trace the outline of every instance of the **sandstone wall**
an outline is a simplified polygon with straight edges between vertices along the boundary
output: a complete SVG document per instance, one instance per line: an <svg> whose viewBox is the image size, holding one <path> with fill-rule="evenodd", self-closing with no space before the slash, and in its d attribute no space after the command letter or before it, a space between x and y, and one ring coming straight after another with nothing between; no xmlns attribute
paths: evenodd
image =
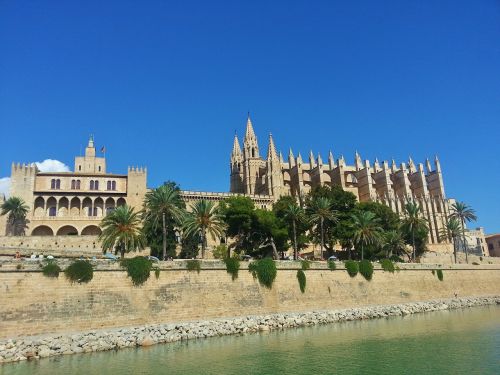
<svg viewBox="0 0 500 375"><path fill-rule="evenodd" d="M134 287L124 271L111 267L105 267L94 272L94 279L86 285L71 284L61 275L57 280L44 277L38 268L18 270L12 265L3 265L0 269L0 338L45 333L64 332L155 323L175 322L266 313L332 309L381 304L391 304L453 297L456 293L460 296L500 295L500 267L495 265L473 266L454 266L444 269L444 281L440 281L430 271L431 265L412 265L393 274L376 269L372 281L368 282L360 275L350 279L345 270L310 269L306 271L307 281L306 293L302 294L299 289L295 269L281 265L272 290L262 287L246 269L241 269L238 277L234 282L226 271L217 265L210 269L204 269L199 273L186 271L178 264L168 269L163 269L158 280L153 273L146 284L140 287Z"/></svg>

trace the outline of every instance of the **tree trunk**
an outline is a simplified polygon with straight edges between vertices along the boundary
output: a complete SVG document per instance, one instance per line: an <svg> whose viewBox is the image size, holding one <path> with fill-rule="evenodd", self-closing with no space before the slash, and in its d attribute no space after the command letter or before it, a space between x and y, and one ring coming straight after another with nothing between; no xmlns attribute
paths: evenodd
<svg viewBox="0 0 500 375"><path fill-rule="evenodd" d="M415 231L413 227L412 232L412 240L413 252L412 259L413 257L413 262L415 262L416 258L416 254L415 237L415 233L414 233Z"/></svg>
<svg viewBox="0 0 500 375"><path fill-rule="evenodd" d="M275 260L277 260L279 259L279 255L277 251L275 243L273 237L270 237L270 243L272 247L273 251L273 256Z"/></svg>
<svg viewBox="0 0 500 375"><path fill-rule="evenodd" d="M163 213L162 216L162 222L163 228L162 226L163 232L163 256L163 260L166 260L166 243L167 237L166 224L165 213Z"/></svg>
<svg viewBox="0 0 500 375"><path fill-rule="evenodd" d="M463 218L461 219L462 223L462 230L463 244L465 252L466 259L466 263L468 263L468 249L465 236L465 223Z"/></svg>
<svg viewBox="0 0 500 375"><path fill-rule="evenodd" d="M454 236L452 239L453 245L454 261L455 265L457 262L457 251L456 240Z"/></svg>
<svg viewBox="0 0 500 375"><path fill-rule="evenodd" d="M206 238L206 230L203 226L202 231L202 259L206 258L205 257Z"/></svg>
<svg viewBox="0 0 500 375"><path fill-rule="evenodd" d="M323 226L324 228L324 222L323 218L320 219L321 233L321 246L320 259L323 259L324 243L324 231Z"/></svg>
<svg viewBox="0 0 500 375"><path fill-rule="evenodd" d="M361 246L361 260L364 260L364 247L362 243Z"/></svg>
<svg viewBox="0 0 500 375"><path fill-rule="evenodd" d="M297 241L296 228L296 224L294 219L292 222L293 227L294 245L294 260L297 260L298 258L298 252Z"/></svg>

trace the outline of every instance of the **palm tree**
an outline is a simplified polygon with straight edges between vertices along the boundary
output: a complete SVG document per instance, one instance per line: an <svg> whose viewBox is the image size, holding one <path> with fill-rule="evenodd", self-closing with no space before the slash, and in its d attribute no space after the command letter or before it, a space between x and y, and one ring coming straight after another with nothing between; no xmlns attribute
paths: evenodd
<svg viewBox="0 0 500 375"><path fill-rule="evenodd" d="M338 223L338 213L331 208L331 201L326 197L315 197L312 201L309 207L308 206L309 220L313 223L319 223L320 228L321 244L321 258L323 257L324 247L324 223L326 219L334 223Z"/></svg>
<svg viewBox="0 0 500 375"><path fill-rule="evenodd" d="M353 240L355 244L361 246L361 260L365 259L364 258L364 246L374 245L380 242L381 237L382 233L382 228L380 225L380 221L373 212L369 211L361 211L351 215L352 222L353 236Z"/></svg>
<svg viewBox="0 0 500 375"><path fill-rule="evenodd" d="M133 251L144 248L145 244L145 240L141 228L141 221L139 213L135 212L133 208L126 205L118 207L104 218L101 223L102 232L97 239L102 243L103 252L110 251L120 252L123 259L125 252Z"/></svg>
<svg viewBox="0 0 500 375"><path fill-rule="evenodd" d="M7 222L12 231L12 235L23 235L26 227L26 217L28 213L29 209L24 200L18 197L11 197L2 203L1 207L1 211L0 215L8 215Z"/></svg>
<svg viewBox="0 0 500 375"><path fill-rule="evenodd" d="M158 228L161 222L163 238L162 242L163 250L162 259L166 260L167 244L167 226L181 223L184 212L182 208L183 207L183 203L178 191L170 184L165 184L147 193L144 200L144 209L143 220L149 222L153 228Z"/></svg>
<svg viewBox="0 0 500 375"><path fill-rule="evenodd" d="M284 218L292 223L293 238L294 256L294 260L298 260L298 255L297 232L297 228L296 230L297 223L304 221L304 211L298 204L292 203L294 204L289 204L286 208L284 212Z"/></svg>
<svg viewBox="0 0 500 375"><path fill-rule="evenodd" d="M440 240L447 240L453 242L454 262L457 263L457 241L461 233L461 224L458 219L454 217L450 217L445 227L441 229L440 234Z"/></svg>
<svg viewBox="0 0 500 375"><path fill-rule="evenodd" d="M465 222L477 221L477 217L475 214L475 210L463 202L457 202L452 204L451 208L452 212L449 218L455 218L460 221L462 228L462 239L465 252L466 256L466 261L468 264L468 250L466 241L465 236Z"/></svg>
<svg viewBox="0 0 500 375"><path fill-rule="evenodd" d="M416 256L416 252L415 233L423 229L427 230L427 222L425 218L421 217L421 213L420 206L415 202L409 202L404 206L405 217L403 220L403 228L407 230L411 234L412 240L412 260L415 261Z"/></svg>
<svg viewBox="0 0 500 375"><path fill-rule="evenodd" d="M398 255L405 251L406 247L401 231L397 230L392 230L385 233L383 238L384 242L383 248L386 253L386 257L389 258L394 254Z"/></svg>
<svg viewBox="0 0 500 375"><path fill-rule="evenodd" d="M202 259L205 255L207 231L211 236L214 239L223 235L225 228L222 215L221 215L217 206L211 201L203 200L203 199L196 202L192 207L192 211L186 215L183 225L184 231L186 236L193 236L200 232L202 247Z"/></svg>

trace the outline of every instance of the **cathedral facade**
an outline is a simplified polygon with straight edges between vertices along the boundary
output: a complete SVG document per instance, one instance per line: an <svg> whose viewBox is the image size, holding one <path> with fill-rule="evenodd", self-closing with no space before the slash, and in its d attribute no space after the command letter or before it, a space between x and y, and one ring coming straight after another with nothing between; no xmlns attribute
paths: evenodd
<svg viewBox="0 0 500 375"><path fill-rule="evenodd" d="M429 225L429 244L440 244L440 231L446 224L450 205L453 201L446 198L440 163L436 156L433 168L428 158L424 164L415 164L411 157L408 163L403 162L398 166L394 160L380 162L376 159L373 164L368 160L363 160L356 151L354 165L348 165L343 156L335 159L331 151L325 163L320 155L316 157L310 152L308 161L304 161L300 153L296 157L290 148L287 162L277 150L271 134L269 138L266 158L262 157L250 117L247 120L245 135L242 148L235 134L230 160L230 192L236 194L269 196L273 202L283 195L291 195L299 200L316 186L330 186L337 185L354 194L359 201L372 201L384 204L400 215L404 215L404 205L410 201L418 202Z"/></svg>

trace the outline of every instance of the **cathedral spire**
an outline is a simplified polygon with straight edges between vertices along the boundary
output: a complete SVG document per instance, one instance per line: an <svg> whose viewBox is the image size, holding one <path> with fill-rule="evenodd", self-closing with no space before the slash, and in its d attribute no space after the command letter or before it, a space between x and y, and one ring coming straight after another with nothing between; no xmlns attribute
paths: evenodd
<svg viewBox="0 0 500 375"><path fill-rule="evenodd" d="M316 166L315 161L315 159L312 151L311 149L309 156L309 161L311 170L312 169Z"/></svg>
<svg viewBox="0 0 500 375"><path fill-rule="evenodd" d="M234 161L238 161L240 160L242 156L242 152L240 146L239 140L237 136L237 134L235 134L234 138L232 151L231 156L231 160Z"/></svg>
<svg viewBox="0 0 500 375"><path fill-rule="evenodd" d="M426 158L426 164L427 172L430 173L432 171L431 164L428 158Z"/></svg>
<svg viewBox="0 0 500 375"><path fill-rule="evenodd" d="M92 133L89 137L88 146L86 147L90 148L94 148L94 137Z"/></svg>
<svg viewBox="0 0 500 375"><path fill-rule="evenodd" d="M268 148L267 159L270 160L278 159L278 156L273 139L271 132L269 135L269 143Z"/></svg>
<svg viewBox="0 0 500 375"><path fill-rule="evenodd" d="M332 152L330 149L329 154L328 160L329 166L329 167L331 170L335 168L335 160Z"/></svg>
<svg viewBox="0 0 500 375"><path fill-rule="evenodd" d="M437 155L435 155L435 162L434 160L435 168L436 172L440 173L441 171L440 161L439 160Z"/></svg>
<svg viewBox="0 0 500 375"><path fill-rule="evenodd" d="M243 143L244 149L244 153L245 159L255 158L259 158L259 150L257 138L255 134L251 120L249 115L248 115L245 135Z"/></svg>
<svg viewBox="0 0 500 375"><path fill-rule="evenodd" d="M318 167L319 165L320 167L324 164L323 163L320 153L318 153L317 160Z"/></svg>
<svg viewBox="0 0 500 375"><path fill-rule="evenodd" d="M409 162L408 166L409 166L410 173L415 173L416 171L416 167L414 162L411 156L409 156Z"/></svg>
<svg viewBox="0 0 500 375"><path fill-rule="evenodd" d="M295 166L295 158L292 150L290 147L288 157L289 167L291 168Z"/></svg>
<svg viewBox="0 0 500 375"><path fill-rule="evenodd" d="M355 153L355 166L356 170L359 170L363 168L362 161L360 156L357 150Z"/></svg>

